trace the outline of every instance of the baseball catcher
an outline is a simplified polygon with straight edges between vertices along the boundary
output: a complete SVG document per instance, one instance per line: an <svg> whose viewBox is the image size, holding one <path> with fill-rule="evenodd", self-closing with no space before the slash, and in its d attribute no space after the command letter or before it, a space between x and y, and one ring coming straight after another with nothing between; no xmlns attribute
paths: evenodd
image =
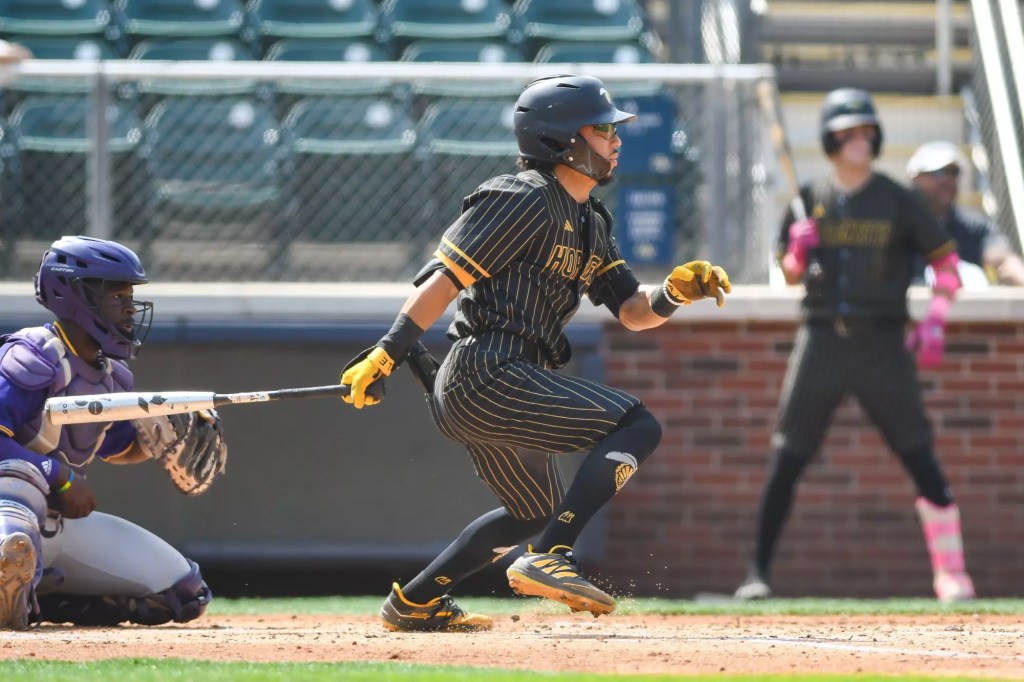
<svg viewBox="0 0 1024 682"><path fill-rule="evenodd" d="M129 421L53 426L41 416L44 400L57 396L80 396L133 390L133 376L126 362L137 356L152 322L152 303L134 300L134 287L148 282L137 255L119 243L84 237L65 237L53 243L43 257L34 283L38 302L57 317L54 322L0 337L0 628L24 629L32 620L91 625L112 625L126 621L145 625L190 621L202 615L213 598L196 564L151 533L123 519L96 511L96 499L86 476L87 465L95 458L120 465L155 459L166 470L173 484L186 495L200 495L224 471L227 451L220 420L213 411Z"/></svg>

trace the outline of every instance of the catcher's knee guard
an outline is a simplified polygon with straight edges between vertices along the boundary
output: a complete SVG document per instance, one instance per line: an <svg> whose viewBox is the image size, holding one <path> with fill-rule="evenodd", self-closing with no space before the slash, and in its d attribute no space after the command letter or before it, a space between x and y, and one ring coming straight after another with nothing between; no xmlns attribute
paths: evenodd
<svg viewBox="0 0 1024 682"><path fill-rule="evenodd" d="M0 627L25 629L35 605L34 590L42 576L42 549L40 528L46 516L47 506L45 497L49 490L48 484L35 467L18 459L0 462Z"/></svg>
<svg viewBox="0 0 1024 682"><path fill-rule="evenodd" d="M142 597L110 596L93 596L66 594L47 594L39 597L40 620L47 622L66 623L95 626L111 626L126 622L144 625L158 625L173 621L181 623L197 619L204 613L212 599L212 593L201 576L198 565L189 559L190 572L166 590Z"/></svg>

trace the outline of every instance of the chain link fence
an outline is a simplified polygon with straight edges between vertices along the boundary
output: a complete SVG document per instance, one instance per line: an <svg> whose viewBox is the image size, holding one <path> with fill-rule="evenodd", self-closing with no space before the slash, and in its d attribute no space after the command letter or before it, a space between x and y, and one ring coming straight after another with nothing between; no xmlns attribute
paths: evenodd
<svg viewBox="0 0 1024 682"><path fill-rule="evenodd" d="M675 103L675 122L668 162L653 181L668 185L675 200L673 225L675 249L679 258L709 257L721 261L742 281L767 281L767 235L778 211L767 200L774 162L757 106L754 84L771 73L763 68L662 65L465 65L361 64L358 72L344 65L286 63L50 62L25 63L22 76L3 91L0 148L2 191L0 279L30 279L45 246L61 234L87 234L119 240L139 250L153 279L163 281L406 281L432 252L442 231L458 216L463 198L488 176L515 171L516 146L512 126L513 105L521 86L536 76L562 72L587 73L603 78L620 105L634 97L663 92ZM596 192L617 212L615 184Z"/></svg>

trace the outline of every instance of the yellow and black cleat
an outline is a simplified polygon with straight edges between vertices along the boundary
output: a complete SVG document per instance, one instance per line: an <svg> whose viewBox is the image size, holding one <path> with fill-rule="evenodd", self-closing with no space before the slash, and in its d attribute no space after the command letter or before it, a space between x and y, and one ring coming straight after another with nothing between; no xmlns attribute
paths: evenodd
<svg viewBox="0 0 1024 682"><path fill-rule="evenodd" d="M407 600L402 593L398 583L394 583L391 592L381 608L380 613L385 628L394 632L420 632L424 631L437 632L441 631L460 632L487 631L493 629L493 620L485 615L467 613L457 606L449 595L443 595L424 604L417 604Z"/></svg>
<svg viewBox="0 0 1024 682"><path fill-rule="evenodd" d="M547 598L566 604L573 612L586 611L596 616L614 612L616 602L612 597L595 586L579 573L571 548L564 546L555 546L547 553L534 553L531 547L507 569L508 582L515 592L521 595Z"/></svg>

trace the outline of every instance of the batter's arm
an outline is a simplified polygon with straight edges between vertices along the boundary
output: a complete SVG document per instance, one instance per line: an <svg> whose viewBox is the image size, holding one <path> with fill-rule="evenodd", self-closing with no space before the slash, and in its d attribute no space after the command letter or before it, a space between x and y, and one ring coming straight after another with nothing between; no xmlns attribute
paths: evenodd
<svg viewBox="0 0 1024 682"><path fill-rule="evenodd" d="M641 284L636 292L619 307L619 321L625 327L633 331L640 331L657 327L665 323L670 318L659 316L651 307L651 295L658 287L654 285L647 285Z"/></svg>
<svg viewBox="0 0 1024 682"><path fill-rule="evenodd" d="M419 328L424 330L428 329L438 320L460 291L443 271L435 271L427 281L416 289L406 301L401 310L401 314L408 315Z"/></svg>

